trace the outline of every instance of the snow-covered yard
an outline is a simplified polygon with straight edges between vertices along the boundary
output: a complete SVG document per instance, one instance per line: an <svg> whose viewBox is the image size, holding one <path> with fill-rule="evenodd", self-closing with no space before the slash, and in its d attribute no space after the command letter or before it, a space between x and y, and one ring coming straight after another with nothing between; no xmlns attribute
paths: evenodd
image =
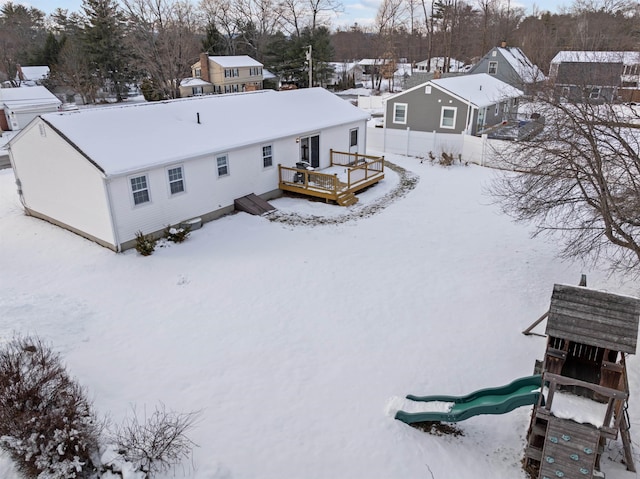
<svg viewBox="0 0 640 479"><path fill-rule="evenodd" d="M504 415L475 417L459 424L464 436L436 436L421 432L388 416L389 405L406 394L464 394L532 374L535 359L543 357L545 339L520 333L547 309L554 283L576 284L584 272L590 287L638 296L638 285L577 264L562 263L555 258L555 243L529 238L527 226L512 224L482 191L495 172L475 166L444 168L393 154L385 157L421 177L415 189L372 215L358 213L399 185L399 175L387 168L385 180L359 195L360 203L347 209L301 199L283 198L272 202L280 211L311 217L349 217L347 222L279 222L240 213L206 224L182 244L158 249L148 258L131 251L118 255L67 231L23 214L10 170L0 170L0 340L11 338L14 332L37 333L62 353L70 371L89 390L97 411L119 422L134 406L150 410L160 401L176 411L202 410L202 417L191 436L198 445L190 462L174 474L191 479L352 479L406 479L525 478L520 464L531 408L521 408ZM629 402L634 443L640 440L640 378L636 356L628 362L632 395ZM631 479L636 474L626 473L616 446L602 456L608 479ZM0 478L16 479L7 459L1 459Z"/></svg>

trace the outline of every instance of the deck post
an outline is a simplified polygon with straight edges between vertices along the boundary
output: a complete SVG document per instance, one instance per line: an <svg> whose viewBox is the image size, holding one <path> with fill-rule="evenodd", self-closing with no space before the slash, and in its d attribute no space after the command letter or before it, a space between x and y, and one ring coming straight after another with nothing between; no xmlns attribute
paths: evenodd
<svg viewBox="0 0 640 479"><path fill-rule="evenodd" d="M330 166L333 166L334 165L333 160L333 149L330 149Z"/></svg>

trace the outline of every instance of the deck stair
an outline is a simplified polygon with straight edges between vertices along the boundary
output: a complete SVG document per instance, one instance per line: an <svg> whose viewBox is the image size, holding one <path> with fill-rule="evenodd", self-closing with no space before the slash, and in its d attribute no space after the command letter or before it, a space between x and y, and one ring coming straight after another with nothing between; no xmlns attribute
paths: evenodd
<svg viewBox="0 0 640 479"><path fill-rule="evenodd" d="M260 216L275 210L273 206L265 200L253 193L234 200L234 206L236 210L247 212L247 213Z"/></svg>
<svg viewBox="0 0 640 479"><path fill-rule="evenodd" d="M350 206L355 204L358 202L358 198L355 196L353 192L349 191L346 192L338 195L336 201L340 206Z"/></svg>

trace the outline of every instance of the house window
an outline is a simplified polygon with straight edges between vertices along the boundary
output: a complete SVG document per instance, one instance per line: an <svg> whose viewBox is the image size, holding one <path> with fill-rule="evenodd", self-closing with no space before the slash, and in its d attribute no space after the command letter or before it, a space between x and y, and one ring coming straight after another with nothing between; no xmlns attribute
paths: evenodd
<svg viewBox="0 0 640 479"><path fill-rule="evenodd" d="M192 92L193 96L203 95L203 88L202 86L198 86L196 87L192 87Z"/></svg>
<svg viewBox="0 0 640 479"><path fill-rule="evenodd" d="M394 106L393 123L402 124L406 124L407 122L406 113L407 115L407 104L403 103L395 103Z"/></svg>
<svg viewBox="0 0 640 479"><path fill-rule="evenodd" d="M220 177L229 175L228 155L221 155L217 157L216 158L218 176Z"/></svg>
<svg viewBox="0 0 640 479"><path fill-rule="evenodd" d="M230 68L224 70L224 74L225 78L229 78L238 77L239 75L239 73L238 68Z"/></svg>
<svg viewBox="0 0 640 479"><path fill-rule="evenodd" d="M134 205L139 205L150 201L150 197L149 192L147 179L146 175L130 178L132 194L133 194Z"/></svg>
<svg viewBox="0 0 640 479"><path fill-rule="evenodd" d="M489 61L488 72L489 74L494 75L497 73L498 63L497 61L491 61L490 63Z"/></svg>
<svg viewBox="0 0 640 479"><path fill-rule="evenodd" d="M597 99L600 97L601 89L600 87L592 87L590 90L589 98L592 99Z"/></svg>
<svg viewBox="0 0 640 479"><path fill-rule="evenodd" d="M262 75L262 72L260 67L250 67L249 72L250 76L258 76Z"/></svg>
<svg viewBox="0 0 640 479"><path fill-rule="evenodd" d="M170 189L172 195L183 192L185 191L182 167L175 167L167 170Z"/></svg>
<svg viewBox="0 0 640 479"><path fill-rule="evenodd" d="M350 142L349 146L352 147L357 146L358 144L358 129L356 128L350 130Z"/></svg>
<svg viewBox="0 0 640 479"><path fill-rule="evenodd" d="M442 107L441 113L440 126L442 128L450 129L454 129L456 120L457 108L453 107Z"/></svg>
<svg viewBox="0 0 640 479"><path fill-rule="evenodd" d="M266 168L271 167L273 164L272 145L262 146L262 149L263 167Z"/></svg>
<svg viewBox="0 0 640 479"><path fill-rule="evenodd" d="M495 112L494 114L496 117L499 113L499 104L496 104L495 107Z"/></svg>
<svg viewBox="0 0 640 479"><path fill-rule="evenodd" d="M425 94L431 94L432 88L432 86L430 85L426 85L425 88Z"/></svg>
<svg viewBox="0 0 640 479"><path fill-rule="evenodd" d="M193 75L197 78L200 78L201 76L201 68L196 68L195 71L195 75Z"/></svg>

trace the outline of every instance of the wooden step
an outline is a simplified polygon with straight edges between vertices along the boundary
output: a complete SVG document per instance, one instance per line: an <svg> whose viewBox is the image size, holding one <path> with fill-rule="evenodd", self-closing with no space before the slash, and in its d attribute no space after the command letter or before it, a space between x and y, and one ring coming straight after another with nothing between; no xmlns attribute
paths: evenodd
<svg viewBox="0 0 640 479"><path fill-rule="evenodd" d="M351 192L347 192L338 196L336 202L341 206L350 206L357 203L358 202L358 198Z"/></svg>

